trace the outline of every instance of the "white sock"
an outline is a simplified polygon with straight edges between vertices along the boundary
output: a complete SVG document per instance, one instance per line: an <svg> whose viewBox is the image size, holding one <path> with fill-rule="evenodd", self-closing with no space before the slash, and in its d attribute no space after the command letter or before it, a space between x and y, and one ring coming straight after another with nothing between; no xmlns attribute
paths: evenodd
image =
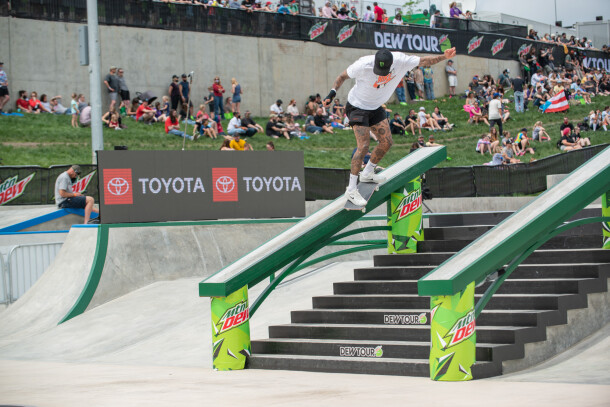
<svg viewBox="0 0 610 407"><path fill-rule="evenodd" d="M607 125L604 124L602 127L603 127L604 131L607 131Z"/></svg>
<svg viewBox="0 0 610 407"><path fill-rule="evenodd" d="M363 171L362 170L363 175L369 175L374 172L375 169L377 165L371 162L373 161L369 160Z"/></svg>
<svg viewBox="0 0 610 407"><path fill-rule="evenodd" d="M353 190L357 189L358 175L356 175L350 174L350 178L348 188L349 191L353 191Z"/></svg>

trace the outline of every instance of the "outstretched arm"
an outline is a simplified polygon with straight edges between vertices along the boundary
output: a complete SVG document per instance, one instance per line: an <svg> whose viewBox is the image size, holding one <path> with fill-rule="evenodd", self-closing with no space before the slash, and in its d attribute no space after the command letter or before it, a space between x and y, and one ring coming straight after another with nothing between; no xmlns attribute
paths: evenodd
<svg viewBox="0 0 610 407"><path fill-rule="evenodd" d="M443 55L431 56L422 57L420 58L420 62L418 66L430 66L442 61L445 60L453 58L456 54L456 51L454 46L453 48L446 50L445 50Z"/></svg>

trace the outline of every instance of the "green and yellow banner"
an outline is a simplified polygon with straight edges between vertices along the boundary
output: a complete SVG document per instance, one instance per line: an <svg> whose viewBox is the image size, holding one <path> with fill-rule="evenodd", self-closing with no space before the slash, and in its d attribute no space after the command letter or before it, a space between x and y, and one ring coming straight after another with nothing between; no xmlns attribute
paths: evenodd
<svg viewBox="0 0 610 407"><path fill-rule="evenodd" d="M472 379L471 367L475 362L476 340L476 325L474 309L474 293L475 287L474 282L467 286L464 291L451 296L431 296L431 341L430 364L430 379L437 381L464 381Z"/></svg>
<svg viewBox="0 0 610 407"><path fill-rule="evenodd" d="M407 184L401 193L399 192L392 193L388 202L388 225L391 229L388 233L388 254L396 253L401 254L417 252L417 241L424 241L423 216L421 186L421 179L418 177Z"/></svg>
<svg viewBox="0 0 610 407"><path fill-rule="evenodd" d="M248 292L247 285L226 297L212 297L211 302L212 327L213 331L213 369L222 371L244 369L247 356L249 356L251 352L249 321Z"/></svg>

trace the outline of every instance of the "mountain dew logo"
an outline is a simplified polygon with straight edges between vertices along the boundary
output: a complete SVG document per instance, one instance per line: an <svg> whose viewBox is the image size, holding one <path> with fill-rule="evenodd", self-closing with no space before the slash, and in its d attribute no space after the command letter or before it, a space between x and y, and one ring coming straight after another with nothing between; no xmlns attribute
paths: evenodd
<svg viewBox="0 0 610 407"><path fill-rule="evenodd" d="M451 42L448 35L444 34L439 39L440 48L443 53L446 50L451 48Z"/></svg>
<svg viewBox="0 0 610 407"><path fill-rule="evenodd" d="M507 41L507 39L503 39L505 40L496 40L492 46L491 51L494 56L503 49Z"/></svg>
<svg viewBox="0 0 610 407"><path fill-rule="evenodd" d="M530 44L524 44L519 48L518 53L519 56L523 56L529 53L532 45Z"/></svg>
<svg viewBox="0 0 610 407"><path fill-rule="evenodd" d="M310 38L310 40L313 40L323 34L328 25L327 21L326 23L318 23L312 26L310 29L308 34Z"/></svg>
<svg viewBox="0 0 610 407"><path fill-rule="evenodd" d="M418 210L422 205L421 189L419 188L404 197L399 204L396 209L394 213L399 213L396 219L396 223L397 222L414 212Z"/></svg>
<svg viewBox="0 0 610 407"><path fill-rule="evenodd" d="M34 177L35 173L33 173L28 176L22 180L18 181L18 175L8 178L0 184L0 205L3 205L17 198L23 194L27 185Z"/></svg>
<svg viewBox="0 0 610 407"><path fill-rule="evenodd" d="M469 54L471 53L479 47L482 43L484 36L478 37L474 36L469 42L467 47L468 53Z"/></svg>
<svg viewBox="0 0 610 407"><path fill-rule="evenodd" d="M248 321L249 319L249 309L245 300L237 304L231 308L227 310L216 324L217 331L217 335L224 332L236 327Z"/></svg>
<svg viewBox="0 0 610 407"><path fill-rule="evenodd" d="M356 25L351 26L347 25L340 30L340 31L337 37L338 38L338 42L341 43L350 38L353 34L355 30L356 26Z"/></svg>
<svg viewBox="0 0 610 407"><path fill-rule="evenodd" d="M457 321L454 325L445 336L444 339L449 338L449 341L444 344L445 349L456 345L471 337L474 334L475 330L476 323L474 314L474 310L471 310L466 316Z"/></svg>

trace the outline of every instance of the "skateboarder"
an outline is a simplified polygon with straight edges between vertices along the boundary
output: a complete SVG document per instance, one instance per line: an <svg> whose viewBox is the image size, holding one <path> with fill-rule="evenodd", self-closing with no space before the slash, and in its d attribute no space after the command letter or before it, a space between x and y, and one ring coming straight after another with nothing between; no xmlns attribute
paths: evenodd
<svg viewBox="0 0 610 407"><path fill-rule="evenodd" d="M346 105L346 113L354 131L357 143L357 150L352 159L350 181L346 191L346 198L356 206L364 206L366 201L357 190L358 176L363 160L369 149L370 131L378 138L379 143L372 153L369 161L360 175L360 182L371 182L380 183L384 182L385 178L374 173L375 167L390 148L393 142L385 110L381 106L390 98L398 84L409 70L421 66L429 66L456 56L455 47L445 51L443 55L421 57L408 55L400 52L391 52L386 49L379 50L376 54L363 57L359 59L351 65L337 77L329 94L324 100L324 105L328 107L336 95L337 91L346 79L351 78L357 80L354 86L349 92Z"/></svg>

